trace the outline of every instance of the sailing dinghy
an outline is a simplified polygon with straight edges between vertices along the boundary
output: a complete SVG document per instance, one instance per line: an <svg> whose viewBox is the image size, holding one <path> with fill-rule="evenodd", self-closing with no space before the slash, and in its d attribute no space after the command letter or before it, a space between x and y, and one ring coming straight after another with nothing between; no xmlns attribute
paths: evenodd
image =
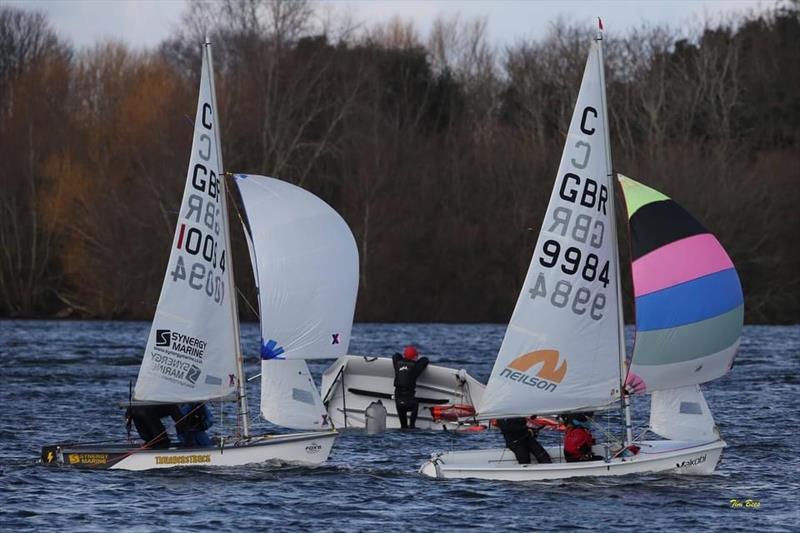
<svg viewBox="0 0 800 533"><path fill-rule="evenodd" d="M419 472L434 478L476 478L521 481L668 471L697 474L712 474L726 445L719 434L698 384L722 377L730 368L739 343L743 321L743 299L740 282L732 263L719 242L675 202L658 192L621 175L619 180L625 198L631 235L637 330L635 347L628 372L624 344L619 263L604 75L602 36L592 43L554 188L527 275L478 409L478 419L506 418L602 410L620 401L625 430L621 439L593 446L593 452L603 460L566 463L561 445L547 448L552 464L518 464L513 453L504 448L432 454ZM652 392L649 430L664 439L634 439L631 431L629 397Z"/></svg>
<svg viewBox="0 0 800 533"><path fill-rule="evenodd" d="M366 409L373 402L380 400L387 410L386 429L400 429L400 424L394 399L394 367L391 358L348 355L338 359L323 373L321 387L323 400L332 423L339 428L366 428ZM416 396L420 403L416 427L420 429L440 429L455 430L474 427L469 423L469 416L473 414L483 395L484 385L472 377L463 369L455 369L429 364L416 383Z"/></svg>
<svg viewBox="0 0 800 533"><path fill-rule="evenodd" d="M358 256L354 239L344 220L329 206L306 190L270 177L237 175L235 181L244 211L245 232L259 292L262 339L262 415L273 423L294 429L314 430L300 433L251 435L232 266L227 208L210 45L205 42L199 96L189 168L168 266L132 399L132 405L193 404L227 400L237 402L237 433L214 439L212 446L150 448L151 442L142 445L95 443L57 444L42 448L42 462L89 468L137 470L191 466L234 466L271 461L314 465L326 462L337 434L329 422L317 390L304 359L314 357L336 358L348 352L358 280Z"/></svg>

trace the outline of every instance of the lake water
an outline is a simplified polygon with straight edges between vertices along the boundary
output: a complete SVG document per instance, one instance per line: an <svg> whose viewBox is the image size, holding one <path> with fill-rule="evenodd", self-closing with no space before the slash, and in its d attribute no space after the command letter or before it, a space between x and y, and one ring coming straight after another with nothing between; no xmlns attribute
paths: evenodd
<svg viewBox="0 0 800 533"><path fill-rule="evenodd" d="M373 437L352 429L339 435L327 466L315 468L253 466L227 469L176 469L150 472L84 471L37 464L41 445L63 441L125 438L123 412L115 402L127 400L129 380L135 380L150 323L70 321L0 321L0 530L150 531L155 530L267 530L365 531L452 530L474 527L504 531L599 529L654 530L796 531L800 520L800 450L798 400L800 365L800 326L748 326L732 373L703 387L709 404L728 446L713 476L645 475L552 482L513 483L471 480L443 481L420 477L416 470L432 451L498 446L500 433L390 432ZM412 341L436 364L464 368L485 383L504 332L501 325L356 324L350 353L387 356ZM256 324L245 324L242 331L245 353L256 354L259 342ZM640 428L647 423L647 399L634 403L634 422ZM759 501L759 508L731 508L731 499ZM249 357L247 375L259 372L257 357ZM309 364L317 377L329 362ZM256 384L251 384L250 398L258 398ZM262 420L254 429L270 429Z"/></svg>

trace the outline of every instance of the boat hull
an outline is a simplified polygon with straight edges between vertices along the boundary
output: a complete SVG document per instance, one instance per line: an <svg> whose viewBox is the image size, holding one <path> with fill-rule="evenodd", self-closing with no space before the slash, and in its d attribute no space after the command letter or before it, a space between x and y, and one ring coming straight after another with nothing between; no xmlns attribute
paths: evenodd
<svg viewBox="0 0 800 533"><path fill-rule="evenodd" d="M444 479L470 478L515 481L534 481L596 476L614 476L654 472L671 472L684 474L707 475L713 473L726 445L724 441L700 442L663 441L636 442L642 448L636 456L614 458L609 460L569 463L562 461L560 448L547 448L553 460L553 464L539 464L521 465L517 463L513 453L506 449L496 449L434 454L420 469L420 473L429 477ZM594 451L602 452L601 448Z"/></svg>
<svg viewBox="0 0 800 533"><path fill-rule="evenodd" d="M166 468L208 466L236 466L272 462L315 466L323 463L327 460L337 434L336 430L278 435L263 435L236 442L232 441L221 446L185 448L151 449L133 448L126 444L116 445L68 444L43 447L42 454L42 463L93 469L113 469L137 471Z"/></svg>
<svg viewBox="0 0 800 533"><path fill-rule="evenodd" d="M380 399L387 411L386 429L400 429L400 424L394 399L394 367L391 358L370 358L349 355L338 359L323 374L321 391L330 419L337 428L365 428L366 422L365 410L373 402ZM417 429L460 429L460 424L432 420L430 408L435 405L458 404L476 406L480 403L485 386L463 371L430 364L416 382L416 396L420 401L416 425Z"/></svg>

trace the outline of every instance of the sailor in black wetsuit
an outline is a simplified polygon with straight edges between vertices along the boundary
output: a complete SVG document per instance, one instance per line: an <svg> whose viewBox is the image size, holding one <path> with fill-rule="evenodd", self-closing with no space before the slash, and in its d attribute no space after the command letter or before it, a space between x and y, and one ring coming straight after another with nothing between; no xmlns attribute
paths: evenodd
<svg viewBox="0 0 800 533"><path fill-rule="evenodd" d="M174 421L179 445L185 447L208 446L213 443L205 431L213 424L213 417L206 404L156 404L152 405L142 405L129 407L127 414L129 421L133 422L140 436L144 440L147 447L153 449L168 449L172 444L167 431L161 419L168 417Z"/></svg>
<svg viewBox="0 0 800 533"><path fill-rule="evenodd" d="M519 464L531 464L531 455L533 455L538 463L551 463L552 461L549 455L536 438L536 431L528 427L526 418L521 417L498 420L497 425L501 431L506 443L506 447L514 453Z"/></svg>
<svg viewBox="0 0 800 533"><path fill-rule="evenodd" d="M171 446L171 442L166 429L161 420L162 418L169 417L178 422L183 416L177 404L155 404L153 405L141 405L129 407L127 414L128 420L133 422L141 438L145 441L145 445L149 448L154 449L165 449Z"/></svg>
<svg viewBox="0 0 800 533"><path fill-rule="evenodd" d="M392 357L395 373L394 383L396 408L402 429L409 428L414 428L418 412L418 402L415 396L415 389L417 379L428 365L429 361L426 357L418 358L418 352L414 346L409 345L405 348L403 356L396 352ZM410 413L410 425L407 419L407 413Z"/></svg>

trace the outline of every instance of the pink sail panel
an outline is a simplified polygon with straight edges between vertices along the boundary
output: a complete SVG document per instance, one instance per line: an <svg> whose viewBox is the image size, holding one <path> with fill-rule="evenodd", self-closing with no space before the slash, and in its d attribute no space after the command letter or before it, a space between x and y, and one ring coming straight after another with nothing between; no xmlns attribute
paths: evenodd
<svg viewBox="0 0 800 533"><path fill-rule="evenodd" d="M710 232L678 240L661 247L641 257L633 262L633 275L635 296L638 297L724 270L733 268L732 261L716 238Z"/></svg>

